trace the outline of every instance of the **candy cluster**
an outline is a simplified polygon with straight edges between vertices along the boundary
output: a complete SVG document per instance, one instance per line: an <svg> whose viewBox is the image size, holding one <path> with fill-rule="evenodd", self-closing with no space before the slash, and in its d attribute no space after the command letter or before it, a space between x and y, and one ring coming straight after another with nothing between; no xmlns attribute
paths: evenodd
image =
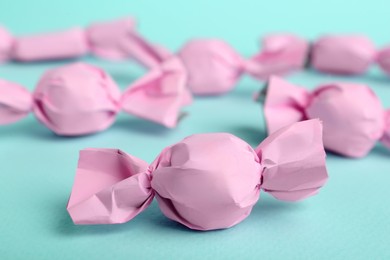
<svg viewBox="0 0 390 260"><path fill-rule="evenodd" d="M66 31L21 37L12 36L6 29L0 27L0 62L11 61L25 62L79 57L89 54L112 60L132 58L149 69L148 73L121 92L110 76L100 68L83 63L77 63L49 70L42 77L32 93L16 83L0 80L0 124L11 124L33 112L38 120L58 135L74 136L94 133L111 127L119 110L170 127L175 127L180 117L181 108L192 101L191 92L200 95L222 94L233 89L240 77L245 74L268 83L258 96L264 100L264 110L269 136L255 149L237 137L226 133L201 134L193 135L163 150L151 165L135 157L116 149L86 149L81 152L74 185L67 208L75 224L110 224L127 222L146 209L155 196L164 215L192 229L209 230L226 228L236 225L249 215L262 190L281 200L295 201L307 198L317 193L327 180L324 148L349 157L361 157L366 155L379 140L390 149L390 111L383 108L377 96L366 85L351 83L329 83L310 92L275 76L310 67L322 72L353 75L364 73L374 62L390 75L390 46L378 51L370 40L360 35L330 35L322 37L312 43L294 34L274 34L266 36L258 53L248 58L243 57L224 41L216 39L195 39L188 42L175 53L148 41L137 32L134 19L128 18L92 24L85 29L75 28Z"/></svg>
<svg viewBox="0 0 390 260"><path fill-rule="evenodd" d="M188 73L188 87L194 94L203 95L212 95L225 93L233 89L242 74L246 73L257 79L266 79L271 75L278 75L309 67L325 73L348 74L360 74L365 72L370 64L377 63L386 73L390 73L390 46L377 51L374 44L366 37L362 35L328 35L320 38L312 43L296 35L290 34L271 34L263 37L260 52L249 58L244 58L227 43L218 39L194 39L185 44L177 53L173 53L162 47L148 41L136 31L135 20L130 17L117 20L92 24L85 29L75 28L66 31L19 37L14 37L3 28L0 28L0 61L12 60L21 61L32 61L67 58L75 58L90 53L106 59L116 59L133 58L148 68L153 68L173 56L180 58Z"/></svg>

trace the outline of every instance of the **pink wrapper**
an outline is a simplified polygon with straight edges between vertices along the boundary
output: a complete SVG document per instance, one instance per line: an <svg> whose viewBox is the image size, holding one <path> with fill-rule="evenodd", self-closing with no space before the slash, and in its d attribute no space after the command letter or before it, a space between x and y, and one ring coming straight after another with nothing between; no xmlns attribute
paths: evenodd
<svg viewBox="0 0 390 260"><path fill-rule="evenodd" d="M224 93L233 89L240 77L244 72L258 79L265 79L274 74L284 74L304 67L309 49L309 43L297 36L289 34L276 34L267 36L263 40L263 47L260 53L249 59L242 58L230 45L221 40L215 39L199 39L190 41L182 47L178 54L182 60L188 71L189 77L189 87L192 92L199 95L212 95Z"/></svg>
<svg viewBox="0 0 390 260"><path fill-rule="evenodd" d="M70 58L76 58L86 54L89 50L84 31L80 28L74 28L65 31L48 33L44 34L19 37L15 39L15 44L12 53L12 58L18 61L25 61L23 62L36 61Z"/></svg>
<svg viewBox="0 0 390 260"><path fill-rule="evenodd" d="M363 74L375 60L376 54L376 50L374 45L367 37L359 35L329 35L321 38L316 41L313 46L312 53L311 66L319 71L340 74Z"/></svg>
<svg viewBox="0 0 390 260"><path fill-rule="evenodd" d="M201 39L188 42L179 52L179 56L183 62L189 74L189 79L188 86L192 93L200 95L212 95L224 93L230 91L235 85L239 77L242 73L244 69L244 61L232 47L223 41L215 39Z"/></svg>
<svg viewBox="0 0 390 260"><path fill-rule="evenodd" d="M0 125L5 124L9 124L17 121L24 117L31 111L32 107L32 99L30 93L23 87L17 84L8 81L0 80Z"/></svg>
<svg viewBox="0 0 390 260"><path fill-rule="evenodd" d="M159 66L166 60L174 56L170 51L159 45L153 44L148 41L138 33L134 32L134 33L127 35L126 41L122 41L121 44L122 49L131 57L139 63L145 67L151 69Z"/></svg>
<svg viewBox="0 0 390 260"><path fill-rule="evenodd" d="M389 109L385 111L385 132L383 136L382 137L381 141L384 145L390 149L390 109Z"/></svg>
<svg viewBox="0 0 390 260"><path fill-rule="evenodd" d="M251 63L249 63L259 67L254 69L253 74L258 76L261 79L265 79L272 75L282 75L297 70L303 69L305 66L309 55L310 47L309 42L296 35L285 33L287 34L274 34L268 35L262 39L262 47L261 52L253 57Z"/></svg>
<svg viewBox="0 0 390 260"><path fill-rule="evenodd" d="M242 140L232 135L225 133L199 134L188 137L182 141L165 149L150 166L143 161L121 151L112 149L88 149L81 151L73 189L67 207L68 211L75 224L110 224L127 222L146 209L155 195L163 215L192 229L203 230L210 230L228 228L237 224L248 216L259 197L261 188L279 200L294 201L304 199L317 193L327 180L324 149L322 143L322 125L317 119L293 124L276 132L265 140L254 150Z"/></svg>
<svg viewBox="0 0 390 260"><path fill-rule="evenodd" d="M33 111L40 122L59 135L74 136L95 133L103 130L111 126L115 119L116 115L122 108L127 112L139 117L170 127L176 126L180 113L181 106L191 104L191 96L185 88L186 72L181 69L180 62L170 60L153 70L128 88L123 95L111 77L101 69L94 66L82 63L77 63L53 69L45 73L39 82L33 94ZM27 104L31 97L29 93L19 86L8 83L0 91L5 95L0 97L0 124L6 124L19 120L30 111L31 104Z"/></svg>
<svg viewBox="0 0 390 260"><path fill-rule="evenodd" d="M123 49L122 44L128 40L131 34L135 33L136 25L135 19L131 17L128 17L111 21L95 23L89 26L86 30L86 34L91 50L96 56L107 59L118 60L128 58L129 54Z"/></svg>
<svg viewBox="0 0 390 260"><path fill-rule="evenodd" d="M12 47L13 47L14 40L10 33L4 28L1 25L0 28L0 63L4 62L8 60L9 60Z"/></svg>
<svg viewBox="0 0 390 260"><path fill-rule="evenodd" d="M384 48L378 52L377 57L377 62L378 64L385 73L390 74L390 47L386 47Z"/></svg>
<svg viewBox="0 0 390 260"><path fill-rule="evenodd" d="M298 121L314 118L319 118L323 121L324 127L324 144L326 149L350 157L363 157L369 152L378 140L382 139L386 145L388 136L387 132L389 127L385 125L385 121L384 110L377 96L373 93L371 89L364 85L352 83L339 83L327 84L319 87L311 93L304 89L296 86L276 77L272 77L268 83L264 107L264 111L267 124L268 132L271 133L282 127Z"/></svg>

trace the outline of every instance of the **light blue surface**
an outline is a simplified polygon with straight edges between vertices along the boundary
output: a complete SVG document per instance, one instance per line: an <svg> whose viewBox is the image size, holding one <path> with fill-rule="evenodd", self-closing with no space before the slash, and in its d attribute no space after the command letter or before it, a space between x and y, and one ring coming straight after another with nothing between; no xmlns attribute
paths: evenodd
<svg viewBox="0 0 390 260"><path fill-rule="evenodd" d="M65 208L72 185L79 150L86 147L116 147L150 161L166 146L194 133L224 131L233 133L255 146L265 136L261 107L251 101L252 92L259 88L261 84L244 77L234 92L221 97L199 98L187 110L189 114L176 130L168 130L126 115L121 115L114 126L100 134L77 138L62 138L54 135L31 116L15 125L0 127L0 259L7 259L390 259L390 152L379 145L364 159L355 160L329 155L328 160L330 180L319 195L300 203L291 204L279 202L264 193L250 216L242 223L231 229L212 232L197 232L191 231L165 218L155 203L130 223L112 226L73 226ZM16 33L28 33L87 24L91 21L108 19L130 14L137 16L140 22L140 30L151 39L174 49L193 36L218 36L227 40L243 54L248 55L256 50L258 37L266 32L281 31L292 31L311 38L326 32L364 32L380 45L390 41L388 22L390 7L389 1L257 1L127 1L48 1L2 1L0 3L0 22ZM374 69L369 75L355 78L339 78L304 71L290 77L293 82L313 87L317 84L338 79L368 83L380 97L385 107L390 107L390 79ZM0 77L21 83L32 89L44 70L64 63L10 64L0 66ZM87 59L87 61L104 67L123 88L144 72L135 65L128 62L114 63Z"/></svg>

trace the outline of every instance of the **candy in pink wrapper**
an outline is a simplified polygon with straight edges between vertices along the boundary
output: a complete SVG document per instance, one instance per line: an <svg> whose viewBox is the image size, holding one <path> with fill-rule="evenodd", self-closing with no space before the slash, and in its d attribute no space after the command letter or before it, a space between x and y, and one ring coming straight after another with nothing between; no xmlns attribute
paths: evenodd
<svg viewBox="0 0 390 260"><path fill-rule="evenodd" d="M311 66L319 71L340 74L363 74L375 60L376 56L376 50L374 44L367 37L359 35L330 35L322 37L316 41L313 45L311 56Z"/></svg>
<svg viewBox="0 0 390 260"><path fill-rule="evenodd" d="M69 58L76 58L85 54L88 53L89 49L85 35L84 30L80 28L74 28L65 31L55 32L43 34L20 37L15 39L14 47L12 53L12 58L18 61L34 61L49 60Z"/></svg>
<svg viewBox="0 0 390 260"><path fill-rule="evenodd" d="M183 46L178 53L188 72L189 78L189 87L192 92L199 95L209 95L225 93L233 89L242 74L246 73L253 77L260 79L265 79L274 74L282 74L304 67L308 53L309 43L297 36L286 34L277 34L266 37L263 42L263 48L260 53L249 59L242 58L232 47L222 40L214 39L200 39L192 40Z"/></svg>
<svg viewBox="0 0 390 260"><path fill-rule="evenodd" d="M7 61L10 57L11 50L13 46L14 40L10 33L4 28L1 25L0 27L0 63Z"/></svg>
<svg viewBox="0 0 390 260"><path fill-rule="evenodd" d="M130 17L125 18L111 21L95 23L91 25L86 29L86 33L89 44L92 52L97 56L107 59L118 60L128 58L129 54L123 49L122 44L128 40L131 34L135 33L136 25L134 18Z"/></svg>
<svg viewBox="0 0 390 260"><path fill-rule="evenodd" d="M164 63L147 74L134 85L130 85L123 96L112 78L101 69L94 66L82 63L77 63L50 70L40 80L33 94L33 111L40 122L59 135L71 136L89 134L101 131L112 125L118 112L122 109L137 116L163 125L167 127L175 127L180 115L180 108L190 103L191 97L185 88L186 74L179 65L181 61L175 60L166 61L177 66ZM7 97L0 98L0 123L4 124L13 122L29 112L30 107L21 105L21 98L27 99L27 90L22 91L15 86L9 85L3 92ZM11 119L10 114L18 109L22 112L17 116Z"/></svg>
<svg viewBox="0 0 390 260"><path fill-rule="evenodd" d="M192 229L201 230L212 230L232 227L246 218L259 198L260 190L264 190L280 200L291 201L301 200L316 194L325 183L327 179L324 148L322 142L322 126L318 119L297 123L279 130L267 138L254 150L244 141L232 135L225 133L199 134L188 137L176 144L165 148L150 166L140 159L115 149L86 149L81 151L73 189L67 207L74 224L110 224L127 222L146 209L155 195L162 213L167 217Z"/></svg>
<svg viewBox="0 0 390 260"><path fill-rule="evenodd" d="M318 118L322 120L324 125L324 144L326 149L350 157L363 157L370 151L378 140L383 139L385 144L388 137L389 125L385 123L386 116L383 108L377 96L373 93L371 89L364 85L353 83L336 83L323 85L311 92L287 82L277 77L271 77L267 85L265 98L264 109L268 132L271 133L285 126L298 121L314 118Z"/></svg>
<svg viewBox="0 0 390 260"><path fill-rule="evenodd" d="M263 68L257 76L262 79L266 78L271 75L288 73L296 70L303 69L305 66L309 55L310 47L310 43L298 36L286 33L284 34L272 34L268 35L262 39L262 48L260 53L251 58L256 66L257 65L261 64Z"/></svg>

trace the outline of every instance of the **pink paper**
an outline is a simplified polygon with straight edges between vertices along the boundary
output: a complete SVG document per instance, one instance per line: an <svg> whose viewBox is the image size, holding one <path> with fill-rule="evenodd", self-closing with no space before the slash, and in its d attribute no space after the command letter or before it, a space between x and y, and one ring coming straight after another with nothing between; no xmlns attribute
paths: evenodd
<svg viewBox="0 0 390 260"><path fill-rule="evenodd" d="M0 26L0 63L7 61L10 58L10 54L14 41L13 37L11 35L4 27Z"/></svg>
<svg viewBox="0 0 390 260"><path fill-rule="evenodd" d="M293 124L278 131L266 139L254 150L242 140L230 134L224 133L199 134L188 137L176 144L165 148L153 163L148 167L146 163L119 150L111 149L88 149L81 151L74 185L67 208L75 224L103 224L122 223L130 220L143 211L155 196L164 215L192 229L209 230L229 228L244 220L250 213L259 196L261 188L280 200L293 201L300 200L316 194L328 179L325 163L325 154L322 142L322 127L319 120L312 120Z"/></svg>
<svg viewBox="0 0 390 260"><path fill-rule="evenodd" d="M384 110L377 96L373 93L371 89L364 85L353 83L337 83L327 84L319 87L311 93L304 89L296 86L276 77L272 77L268 82L264 108L268 131L271 133L280 128L297 121L314 118L318 118L322 120L324 125L324 144L326 149L350 157L363 157L371 150L377 141L381 139L387 140L387 136L386 132Z"/></svg>
<svg viewBox="0 0 390 260"><path fill-rule="evenodd" d="M377 55L377 60L376 60L378 64L385 73L390 74L390 47L388 46L379 51Z"/></svg>
<svg viewBox="0 0 390 260"><path fill-rule="evenodd" d="M23 62L36 61L70 58L76 58L86 54L89 50L84 31L80 28L74 28L64 31L56 32L20 37L15 39L14 47L12 53L12 58L18 61L25 61Z"/></svg>
<svg viewBox="0 0 390 260"><path fill-rule="evenodd" d="M381 139L381 141L384 145L390 149L390 109L389 109L385 111L385 131Z"/></svg>
<svg viewBox="0 0 390 260"><path fill-rule="evenodd" d="M120 42L121 47L128 55L134 59L140 64L147 68L152 69L161 65L165 60L169 59L173 55L170 51L159 45L153 44L148 41L138 33L134 32L134 33L127 35L126 40Z"/></svg>
<svg viewBox="0 0 390 260"><path fill-rule="evenodd" d="M265 79L272 75L280 75L304 68L307 61L310 49L310 45L309 42L296 35L286 33L284 34L272 34L268 35L262 39L262 47L261 52L254 56L251 60L252 62L247 65L251 68L247 68L256 78Z"/></svg>
<svg viewBox="0 0 390 260"><path fill-rule="evenodd" d="M200 95L212 95L224 93L232 90L243 71L244 62L237 52L229 45L222 40L212 39L199 39L190 41L182 47L178 54L186 68L189 75L189 79L188 86L192 93Z"/></svg>
<svg viewBox="0 0 390 260"><path fill-rule="evenodd" d="M91 50L96 56L107 59L118 60L128 58L129 54L122 48L122 44L127 41L128 37L131 37L131 34L135 33L136 27L136 22L134 18L130 17L126 17L124 18L111 21L101 22L95 23L89 26L86 30L86 34Z"/></svg>
<svg viewBox="0 0 390 260"><path fill-rule="evenodd" d="M176 126L179 118L181 107L189 104L192 102L192 98L186 87L187 75L184 68L179 59L172 57L161 64L160 66L153 69L146 75L131 85L131 87L123 94L122 103L123 110L129 113L163 125L167 127L172 128Z"/></svg>
<svg viewBox="0 0 390 260"><path fill-rule="evenodd" d="M374 45L369 38L359 35L329 35L320 38L313 44L311 66L319 71L340 74L363 74L375 60L376 54L376 50Z"/></svg>
<svg viewBox="0 0 390 260"><path fill-rule="evenodd" d="M127 112L141 118L161 124L167 127L174 127L177 123L183 106L190 104L192 100L191 95L185 87L187 75L179 60L173 58L165 62L143 77L137 82L129 86L122 95L116 84L106 72L99 68L83 63L76 63L50 70L43 75L33 94L33 104L25 105L27 101L31 100L30 94L19 86L9 83L4 85L1 90L4 96L0 97L0 123L5 124L14 122L28 114L32 105L34 113L40 122L59 135L72 136L89 134L101 131L112 125L118 112L123 108Z"/></svg>
<svg viewBox="0 0 390 260"><path fill-rule="evenodd" d="M17 84L8 81L0 80L0 125L13 123L19 120L27 115L31 111L32 107L32 101L31 94L23 87Z"/></svg>
<svg viewBox="0 0 390 260"><path fill-rule="evenodd" d="M242 58L232 47L222 40L214 39L198 39L192 40L185 44L178 53L184 64L189 74L189 88L194 94L203 95L215 95L225 93L233 89L242 74L246 73L258 79L265 79L274 74L284 74L304 67L307 57L309 49L309 43L297 36L289 34L276 34L267 36L263 41L263 47L260 53L249 59Z"/></svg>
<svg viewBox="0 0 390 260"><path fill-rule="evenodd" d="M34 95L35 106L34 107L34 112L38 119L49 128L59 135L66 135L70 136L87 134L101 131L109 127L114 122L116 114L120 109L120 100L121 94L119 89L111 77L102 70L94 66L82 63L76 63L53 69L45 73L37 85Z"/></svg>

